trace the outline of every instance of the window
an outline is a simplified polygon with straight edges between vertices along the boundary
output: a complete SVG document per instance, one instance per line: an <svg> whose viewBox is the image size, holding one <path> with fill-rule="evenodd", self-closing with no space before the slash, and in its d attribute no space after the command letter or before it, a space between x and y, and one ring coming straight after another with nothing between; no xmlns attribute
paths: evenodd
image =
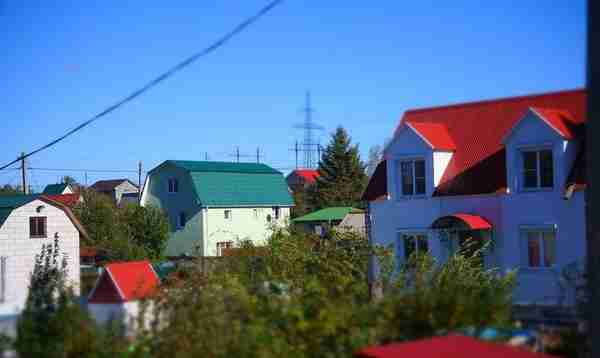
<svg viewBox="0 0 600 358"><path fill-rule="evenodd" d="M278 220L280 217L280 208L278 207L273 207L274 216L275 220Z"/></svg>
<svg viewBox="0 0 600 358"><path fill-rule="evenodd" d="M551 149L543 149L545 150L529 151L522 151L523 169L523 187L527 189L548 188L553 188L553 157Z"/></svg>
<svg viewBox="0 0 600 358"><path fill-rule="evenodd" d="M47 237L46 228L46 217L30 217L29 223L30 231L30 237L33 238L43 238Z"/></svg>
<svg viewBox="0 0 600 358"><path fill-rule="evenodd" d="M399 233L399 245L402 245L404 253L404 258L405 260L409 259L412 254L416 252L420 254L425 253L429 251L427 237L427 235L423 233Z"/></svg>
<svg viewBox="0 0 600 358"><path fill-rule="evenodd" d="M233 243L232 241L229 241L225 242L217 242L216 246L217 250L217 256L223 256L223 253L224 249L229 249L233 247Z"/></svg>
<svg viewBox="0 0 600 358"><path fill-rule="evenodd" d="M269 224L272 220L272 218L271 214L267 214L266 219L266 220Z"/></svg>
<svg viewBox="0 0 600 358"><path fill-rule="evenodd" d="M526 263L527 267L535 268L546 267L551 267L555 265L556 259L556 236L554 231L550 229L529 229L523 231L522 236L525 241Z"/></svg>
<svg viewBox="0 0 600 358"><path fill-rule="evenodd" d="M231 210L225 210L224 213L224 219L229 220L233 219L232 218L232 214Z"/></svg>
<svg viewBox="0 0 600 358"><path fill-rule="evenodd" d="M258 219L259 215L258 209L253 209L253 215L255 219Z"/></svg>
<svg viewBox="0 0 600 358"><path fill-rule="evenodd" d="M6 298L7 284L7 257L0 257L0 303L5 302Z"/></svg>
<svg viewBox="0 0 600 358"><path fill-rule="evenodd" d="M423 160L400 161L401 181L401 185L402 195L406 196L415 195L421 195L425 194L425 161Z"/></svg>
<svg viewBox="0 0 600 358"><path fill-rule="evenodd" d="M169 178L168 181L168 192L171 193L177 193L178 191L178 180L175 178Z"/></svg>
<svg viewBox="0 0 600 358"><path fill-rule="evenodd" d="M179 228L180 229L185 227L186 221L186 216L184 212L180 212L180 213L178 217L177 224L177 228Z"/></svg>

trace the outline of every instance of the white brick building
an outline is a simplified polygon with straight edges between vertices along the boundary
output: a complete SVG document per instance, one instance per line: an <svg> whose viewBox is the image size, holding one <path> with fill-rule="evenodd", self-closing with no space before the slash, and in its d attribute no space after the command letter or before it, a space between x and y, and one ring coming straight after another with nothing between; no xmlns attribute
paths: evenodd
<svg viewBox="0 0 600 358"><path fill-rule="evenodd" d="M69 208L62 204L51 200L44 196L31 195L0 197L0 315L8 315L17 313L21 311L27 297L30 276L35 264L35 256L40 254L42 245L51 244L58 238L60 252L67 258L68 282L78 294L80 281L79 256L79 247L80 235L85 235L84 229L73 215Z"/></svg>

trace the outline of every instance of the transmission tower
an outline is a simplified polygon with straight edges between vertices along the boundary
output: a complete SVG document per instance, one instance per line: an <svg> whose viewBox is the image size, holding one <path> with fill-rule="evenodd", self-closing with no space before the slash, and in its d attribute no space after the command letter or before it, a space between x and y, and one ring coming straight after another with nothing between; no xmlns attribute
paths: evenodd
<svg viewBox="0 0 600 358"><path fill-rule="evenodd" d="M301 129L304 131L304 138L300 149L298 150L304 152L304 168L314 168L320 159L316 153L318 150L318 143L315 142L314 137L314 130L323 130L324 128L313 121L313 117L314 109L311 104L311 98L310 91L307 91L305 101L305 105L302 111L305 117L303 123L294 125L294 128Z"/></svg>

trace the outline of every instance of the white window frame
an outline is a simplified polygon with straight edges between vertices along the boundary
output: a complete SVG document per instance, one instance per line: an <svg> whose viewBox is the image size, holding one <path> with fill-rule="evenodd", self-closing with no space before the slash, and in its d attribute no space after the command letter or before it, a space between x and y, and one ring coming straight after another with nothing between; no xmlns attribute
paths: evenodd
<svg viewBox="0 0 600 358"><path fill-rule="evenodd" d="M530 270L549 270L555 268L557 265L557 258L559 251L557 250L558 238L558 231L555 225L523 225L519 227L519 235L521 242L521 267ZM538 234L538 242L540 250L539 259L540 266L529 266L529 239L528 234L533 232ZM548 266L545 265L545 247L543 237L543 233L552 233L554 236L554 262Z"/></svg>
<svg viewBox="0 0 600 358"><path fill-rule="evenodd" d="M398 183L398 198L421 198L426 196L427 192L427 160L423 157L418 156L414 157L399 158L396 162L396 171L399 178ZM412 171L412 194L404 194L403 189L404 180L402 172L402 163L411 163ZM424 174L423 178L424 184L424 193L417 193L416 190L417 186L416 185L417 180L415 167L415 162L417 162L422 160L424 168Z"/></svg>
<svg viewBox="0 0 600 358"><path fill-rule="evenodd" d="M518 148L518 153L519 157L518 161L519 165L518 171L519 175L519 189L524 192L539 191L550 191L554 190L556 183L556 175L555 154L551 145L545 145L541 146L526 146ZM536 152L536 187L525 187L525 166L524 153L529 152ZM542 187L541 184L542 177L541 168L540 151L550 151L552 156L552 186L546 187Z"/></svg>
<svg viewBox="0 0 600 358"><path fill-rule="evenodd" d="M396 233L396 259L399 265L402 265L406 260L406 255L404 241L405 239L402 238L403 235L412 236L424 236L427 244L428 252L431 252L431 246L429 234L427 230L398 230ZM416 245L416 251L419 252L419 245Z"/></svg>
<svg viewBox="0 0 600 358"><path fill-rule="evenodd" d="M233 210L228 209L224 210L224 220L226 220L231 221L232 219L232 211Z"/></svg>
<svg viewBox="0 0 600 358"><path fill-rule="evenodd" d="M217 256L222 256L223 254L223 249L233 248L233 241L224 241L220 242L217 242L216 245L217 252Z"/></svg>
<svg viewBox="0 0 600 358"><path fill-rule="evenodd" d="M0 257L0 303L2 303L6 302L7 298L6 292L8 291L7 286L8 286L7 269L8 264L7 266L8 257Z"/></svg>
<svg viewBox="0 0 600 358"><path fill-rule="evenodd" d="M173 194L178 193L178 179L174 177L169 177L167 183L167 190L169 194Z"/></svg>

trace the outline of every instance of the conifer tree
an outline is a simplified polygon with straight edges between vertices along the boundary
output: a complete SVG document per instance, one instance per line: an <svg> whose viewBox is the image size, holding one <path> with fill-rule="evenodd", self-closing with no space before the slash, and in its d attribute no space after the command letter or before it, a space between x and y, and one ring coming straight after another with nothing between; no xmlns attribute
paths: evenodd
<svg viewBox="0 0 600 358"><path fill-rule="evenodd" d="M323 208L337 206L346 206L361 207L360 198L368 180L365 171L365 166L360 159L358 145L351 145L351 139L345 129L340 126L332 136L330 142L325 149L318 168L319 176L317 179L312 199L317 208Z"/></svg>

